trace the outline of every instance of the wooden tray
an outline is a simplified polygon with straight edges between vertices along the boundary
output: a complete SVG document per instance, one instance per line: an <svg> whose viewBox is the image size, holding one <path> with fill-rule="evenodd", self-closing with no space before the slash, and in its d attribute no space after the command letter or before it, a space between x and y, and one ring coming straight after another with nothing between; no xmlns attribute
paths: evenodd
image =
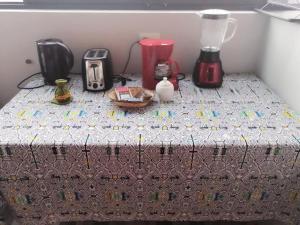
<svg viewBox="0 0 300 225"><path fill-rule="evenodd" d="M118 101L116 93L114 89L109 92L108 95L108 96L117 106L127 108L139 108L147 106L150 102L151 103L154 96L154 92L140 87L129 87L130 91L134 98L135 97L142 97L140 96L144 95L144 101L142 102L134 102L122 101Z"/></svg>

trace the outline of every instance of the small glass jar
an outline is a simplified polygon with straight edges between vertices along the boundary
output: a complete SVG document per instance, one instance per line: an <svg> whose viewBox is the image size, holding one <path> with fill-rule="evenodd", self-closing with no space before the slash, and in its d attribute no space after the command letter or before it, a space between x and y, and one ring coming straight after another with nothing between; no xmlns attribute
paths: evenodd
<svg viewBox="0 0 300 225"><path fill-rule="evenodd" d="M72 97L70 92L66 85L67 84L67 80L63 79L59 79L55 81L55 82L57 86L56 91L55 89L55 94L54 103L61 104L67 104L71 102L72 101Z"/></svg>

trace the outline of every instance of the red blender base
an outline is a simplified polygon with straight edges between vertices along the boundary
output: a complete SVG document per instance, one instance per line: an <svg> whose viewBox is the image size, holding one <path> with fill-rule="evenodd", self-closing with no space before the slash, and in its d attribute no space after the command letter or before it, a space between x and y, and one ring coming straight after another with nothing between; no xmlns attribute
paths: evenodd
<svg viewBox="0 0 300 225"><path fill-rule="evenodd" d="M216 88L221 86L222 84L223 78L222 80L223 74L223 72L220 63L201 63L198 65L199 69L199 75L198 73L199 79L197 85L197 86L201 87L212 88Z"/></svg>
<svg viewBox="0 0 300 225"><path fill-rule="evenodd" d="M201 51L200 57L199 58L196 63L193 74L193 81L196 86L204 88L217 88L221 86L222 85L224 72L223 73L221 61L219 57L219 51L217 52L211 52Z"/></svg>

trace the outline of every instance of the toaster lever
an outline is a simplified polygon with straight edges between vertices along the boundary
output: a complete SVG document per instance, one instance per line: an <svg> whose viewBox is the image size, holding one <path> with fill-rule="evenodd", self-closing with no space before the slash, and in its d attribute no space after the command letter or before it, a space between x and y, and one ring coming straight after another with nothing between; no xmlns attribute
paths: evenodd
<svg viewBox="0 0 300 225"><path fill-rule="evenodd" d="M93 67L94 77L95 82L97 80L96 75L96 73L95 68L99 66L96 64L91 64L92 69Z"/></svg>

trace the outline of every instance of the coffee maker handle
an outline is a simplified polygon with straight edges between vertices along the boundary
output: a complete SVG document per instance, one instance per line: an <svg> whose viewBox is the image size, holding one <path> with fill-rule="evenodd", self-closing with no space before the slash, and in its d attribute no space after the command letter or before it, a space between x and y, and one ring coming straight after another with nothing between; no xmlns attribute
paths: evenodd
<svg viewBox="0 0 300 225"><path fill-rule="evenodd" d="M229 18L228 21L228 25L232 24L233 25L233 29L231 34L227 37L224 39L224 43L225 43L231 40L234 36L236 32L238 25L238 23L236 19L234 18Z"/></svg>
<svg viewBox="0 0 300 225"><path fill-rule="evenodd" d="M68 67L69 72L72 68L74 63L74 57L72 52L68 46L61 42L57 42L57 44L63 48L66 54L66 62L68 66Z"/></svg>

